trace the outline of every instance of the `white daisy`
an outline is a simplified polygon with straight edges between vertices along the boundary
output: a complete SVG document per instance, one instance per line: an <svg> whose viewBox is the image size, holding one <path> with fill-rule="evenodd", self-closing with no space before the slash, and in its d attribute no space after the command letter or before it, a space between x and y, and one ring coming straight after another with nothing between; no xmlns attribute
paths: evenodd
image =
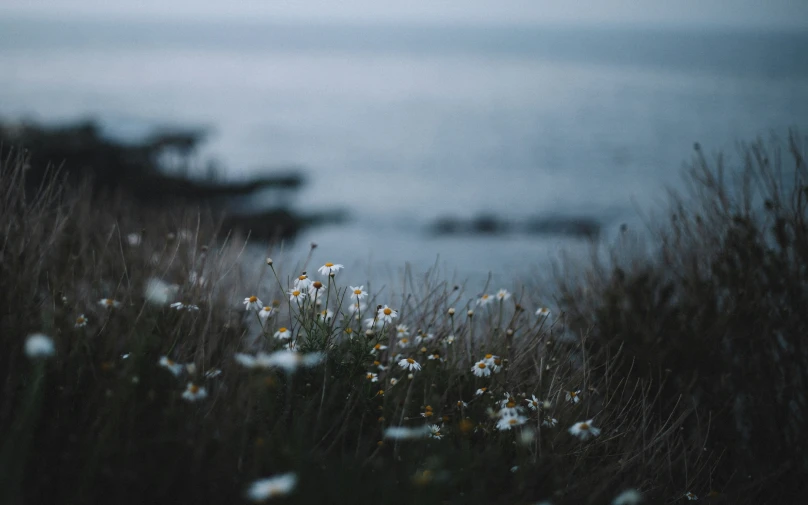
<svg viewBox="0 0 808 505"><path fill-rule="evenodd" d="M361 303L358 301L354 303L352 303L349 307L349 311L351 314L364 312L366 310L367 306L366 304Z"/></svg>
<svg viewBox="0 0 808 505"><path fill-rule="evenodd" d="M120 307L121 303L113 299L106 298L102 298L104 299L99 300L98 304L105 308L109 309L116 308Z"/></svg>
<svg viewBox="0 0 808 505"><path fill-rule="evenodd" d="M378 374L371 372L367 372L366 375L366 379L371 381L372 382L378 382Z"/></svg>
<svg viewBox="0 0 808 505"><path fill-rule="evenodd" d="M391 378L389 382L391 386L395 386L398 382L398 379L394 378Z"/></svg>
<svg viewBox="0 0 808 505"><path fill-rule="evenodd" d="M358 287L350 286L351 298L358 302L367 297L367 292L364 291L364 285Z"/></svg>
<svg viewBox="0 0 808 505"><path fill-rule="evenodd" d="M182 398L188 401L193 402L207 397L207 392L205 388L198 386L191 382L188 382L186 390L182 393Z"/></svg>
<svg viewBox="0 0 808 505"><path fill-rule="evenodd" d="M429 435L431 431L428 426L424 425L416 428L404 427L405 426L389 427L385 430L384 438L387 438L399 440L423 438Z"/></svg>
<svg viewBox="0 0 808 505"><path fill-rule="evenodd" d="M480 360L473 366L471 370L476 376L481 377L486 377L491 375L491 370L484 360Z"/></svg>
<svg viewBox="0 0 808 505"><path fill-rule="evenodd" d="M403 368L411 371L416 370L416 371L421 370L421 366L418 362L411 358L402 358L398 363L399 366Z"/></svg>
<svg viewBox="0 0 808 505"><path fill-rule="evenodd" d="M428 356L428 360L432 360L443 361L439 353L435 352L433 352Z"/></svg>
<svg viewBox="0 0 808 505"><path fill-rule="evenodd" d="M259 310L264 306L260 299L256 296L251 296L244 299L243 303L245 304L245 310Z"/></svg>
<svg viewBox="0 0 808 505"><path fill-rule="evenodd" d="M497 292L496 297L499 301L503 301L508 299L512 296L511 295L508 291L504 289L501 289Z"/></svg>
<svg viewBox="0 0 808 505"><path fill-rule="evenodd" d="M542 422L542 426L549 427L554 427L558 425L558 419L547 416Z"/></svg>
<svg viewBox="0 0 808 505"><path fill-rule="evenodd" d="M376 344L371 350L371 355L375 355L387 349L388 347L384 345L380 344Z"/></svg>
<svg viewBox="0 0 808 505"><path fill-rule="evenodd" d="M381 320L387 323L392 323L392 320L398 317L398 312L395 310L390 308L386 305L385 305L377 311L377 319Z"/></svg>
<svg viewBox="0 0 808 505"><path fill-rule="evenodd" d="M530 398L526 398L525 401L527 402L528 406L531 410L536 411L538 410L541 402L537 399L535 395L531 395L533 396Z"/></svg>
<svg viewBox="0 0 808 505"><path fill-rule="evenodd" d="M401 324L396 326L397 337L400 338L409 336L409 332L408 327L409 326Z"/></svg>
<svg viewBox="0 0 808 505"><path fill-rule="evenodd" d="M430 429L429 437L432 438L440 440L443 436L440 428L438 425L432 424L433 425L429 425L429 431Z"/></svg>
<svg viewBox="0 0 808 505"><path fill-rule="evenodd" d="M263 479L252 482L246 492L246 497L255 502L262 502L271 498L275 498L287 495L293 491L297 483L297 476L293 473L286 473Z"/></svg>
<svg viewBox="0 0 808 505"><path fill-rule="evenodd" d="M274 313L274 312L273 308L268 306L264 306L258 313L260 319L264 324Z"/></svg>
<svg viewBox="0 0 808 505"><path fill-rule="evenodd" d="M303 291L307 289L311 286L312 282L308 277L304 271L294 282L294 286L296 290Z"/></svg>
<svg viewBox="0 0 808 505"><path fill-rule="evenodd" d="M547 308L542 307L542 308L537 309L536 314L536 315L541 317L545 317L549 316L550 312L551 311Z"/></svg>
<svg viewBox="0 0 808 505"><path fill-rule="evenodd" d="M637 490L633 489L629 489L616 496L613 501L611 505L636 505L640 503L642 499L642 495Z"/></svg>
<svg viewBox="0 0 808 505"><path fill-rule="evenodd" d="M76 319L74 324L75 328L85 327L87 325L88 321L84 314L80 314Z"/></svg>
<svg viewBox="0 0 808 505"><path fill-rule="evenodd" d="M495 413L495 417L499 418L506 417L515 417L519 415L521 408L514 405L512 406L508 406L502 407L499 411Z"/></svg>
<svg viewBox="0 0 808 505"><path fill-rule="evenodd" d="M396 341L396 346L399 348L404 349L408 348L412 343L409 338L405 337L398 339L397 343Z"/></svg>
<svg viewBox="0 0 808 505"><path fill-rule="evenodd" d="M189 304L184 304L180 302L175 302L170 305L170 307L175 309L179 311L179 310L198 311L199 307L195 305Z"/></svg>
<svg viewBox="0 0 808 505"><path fill-rule="evenodd" d="M380 319L376 318L367 318L363 321L366 328L375 330L380 329L384 326L384 322Z"/></svg>
<svg viewBox="0 0 808 505"><path fill-rule="evenodd" d="M484 394L487 390L487 388L480 388L475 392L475 396L480 396Z"/></svg>
<svg viewBox="0 0 808 505"><path fill-rule="evenodd" d="M578 422L568 429L570 434L576 436L582 440L587 440L588 438L597 436L600 434L601 430L591 425L592 419L587 421Z"/></svg>
<svg viewBox="0 0 808 505"><path fill-rule="evenodd" d="M286 340L290 338L291 338L291 332L288 328L284 327L281 327L275 332L274 337L277 339L282 340Z"/></svg>
<svg viewBox="0 0 808 505"><path fill-rule="evenodd" d="M28 357L33 359L40 358L46 358L55 355L55 346L52 338L46 335L40 333L38 334L33 334L28 336L25 343L25 353Z"/></svg>
<svg viewBox="0 0 808 505"><path fill-rule="evenodd" d="M256 358L252 355L241 353L235 353L234 358L238 363L247 368L255 368L257 365Z"/></svg>
<svg viewBox="0 0 808 505"><path fill-rule="evenodd" d="M166 356L162 356L159 361L159 365L165 368L171 372L175 376L179 376L185 368L182 364L177 363L170 359Z"/></svg>
<svg viewBox="0 0 808 505"><path fill-rule="evenodd" d="M135 247L140 245L142 238L140 234L136 233L131 233L127 235L127 241L130 246Z"/></svg>
<svg viewBox="0 0 808 505"><path fill-rule="evenodd" d="M340 269L344 268L344 266L340 264L335 264L328 262L330 263L326 263L321 267L317 270L323 275L329 275L332 273L336 274Z"/></svg>
<svg viewBox="0 0 808 505"><path fill-rule="evenodd" d="M565 396L566 400L573 403L576 403L580 402L580 390L575 390L577 391L567 391Z"/></svg>
<svg viewBox="0 0 808 505"><path fill-rule="evenodd" d="M329 322L332 320L334 313L330 310L326 309L320 312L319 312L317 317L319 321Z"/></svg>
<svg viewBox="0 0 808 505"><path fill-rule="evenodd" d="M512 416L505 416L501 417L496 426L498 430L504 431L523 424L527 421L526 417L519 415Z"/></svg>
<svg viewBox="0 0 808 505"><path fill-rule="evenodd" d="M484 294L477 300L476 304L479 306L484 306L490 303L493 299L490 294Z"/></svg>
<svg viewBox="0 0 808 505"><path fill-rule="evenodd" d="M290 302L302 303L304 299L307 295L306 291L303 291L298 287L294 289L289 291L288 293L290 296Z"/></svg>
<svg viewBox="0 0 808 505"><path fill-rule="evenodd" d="M259 356L257 359L260 365L267 367L275 367L284 369L288 373L294 372L299 366L306 367L312 367L321 363L325 357L322 353L317 352L304 355L294 351L286 350L281 351L277 351L267 356Z"/></svg>
<svg viewBox="0 0 808 505"><path fill-rule="evenodd" d="M504 398L500 402L500 408L515 408L517 404L517 400L515 396L510 394L511 393L504 393Z"/></svg>
<svg viewBox="0 0 808 505"><path fill-rule="evenodd" d="M698 496L691 492L687 492L684 496L688 501L694 501L698 500Z"/></svg>
<svg viewBox="0 0 808 505"><path fill-rule="evenodd" d="M455 336L454 335L450 335L444 339L443 343L447 345L451 345L453 344L455 340Z"/></svg>

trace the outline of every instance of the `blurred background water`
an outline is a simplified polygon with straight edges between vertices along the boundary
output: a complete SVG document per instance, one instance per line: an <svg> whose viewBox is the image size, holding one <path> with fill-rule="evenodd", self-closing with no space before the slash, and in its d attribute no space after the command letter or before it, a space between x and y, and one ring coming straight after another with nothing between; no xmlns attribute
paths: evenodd
<svg viewBox="0 0 808 505"><path fill-rule="evenodd" d="M502 282L546 266L548 257L561 248L582 251L586 240L556 235L436 236L427 231L436 218L447 216L467 219L484 212L517 221L536 216L573 216L599 219L609 237L622 222L641 228L638 212L661 211L665 186L680 186L681 168L698 140L708 153L723 150L733 154L736 141L785 134L790 126L808 133L808 32L799 29L686 27L667 28L415 23L316 23L234 20L50 20L8 16L0 18L0 118L64 122L87 116L98 118L109 134L122 139L138 138L156 125L201 125L212 129L192 172L203 175L207 158L220 160L228 179L246 178L274 165L301 165L309 183L285 202L299 209L345 208L351 217L346 223L308 229L283 249L294 258L304 256L312 240L320 245L314 258L394 272L407 261L421 271L437 261L461 279L483 280L490 270Z"/></svg>

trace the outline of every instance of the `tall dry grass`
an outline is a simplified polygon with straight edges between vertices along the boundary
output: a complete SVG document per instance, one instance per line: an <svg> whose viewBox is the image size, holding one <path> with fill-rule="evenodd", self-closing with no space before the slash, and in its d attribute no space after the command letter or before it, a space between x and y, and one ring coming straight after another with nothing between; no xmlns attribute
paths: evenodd
<svg viewBox="0 0 808 505"><path fill-rule="evenodd" d="M218 240L217 219L203 210L181 208L157 214L137 207L118 194L90 200L89 186L66 187L57 170L37 192L24 192L26 159L14 154L1 157L0 268L0 434L0 500L12 503L239 503L252 480L291 471L300 479L288 502L421 503L608 503L624 489L640 489L645 503L679 503L687 491L723 503L786 503L806 458L796 449L804 440L804 331L805 227L802 153L795 137L789 145L800 175L792 195L769 191L770 208L760 216L714 189L720 186L705 158L696 156L693 177L703 192L700 206L681 198L671 230L659 229L660 252L616 266L583 270L582 283L561 280L559 305L545 318L534 313L545 302L529 289L484 306L432 270L420 277L408 272L400 286L371 291L364 317L373 317L376 305L391 305L400 318L371 332L349 312L348 285L373 284L346 270L329 279L306 269L326 286L320 305L290 303L285 292L299 273L287 265L244 265L243 244ZM281 326L292 329L299 353L324 353L323 363L291 373L272 367L243 368L234 358L237 353L276 352L286 345L272 336ZM26 336L37 331L53 337L57 354L46 360L29 360L23 351ZM748 147L747 169L758 168L766 189L779 159L758 144ZM389 427L439 427L442 439L392 440L383 436ZM512 396L526 422L506 431L497 429L500 400ZM240 302L251 294L279 304L265 326ZM502 371L480 379L470 369L488 353L499 357ZM567 431L576 422L589 420L603 432L583 442ZM193 403L181 397L189 380L206 389L209 396ZM177 377L158 364L162 355L190 367ZM423 368L411 377L396 363L400 357L417 360ZM406 324L415 346L404 346L397 325ZM198 305L198 312L170 308L174 301ZM113 298L122 305L110 310L97 304L101 298ZM543 403L537 411L527 408L533 394ZM324 308L336 314L326 321L315 317ZM580 390L580 402L567 401L567 392ZM88 326L75 327L79 314L87 315Z"/></svg>

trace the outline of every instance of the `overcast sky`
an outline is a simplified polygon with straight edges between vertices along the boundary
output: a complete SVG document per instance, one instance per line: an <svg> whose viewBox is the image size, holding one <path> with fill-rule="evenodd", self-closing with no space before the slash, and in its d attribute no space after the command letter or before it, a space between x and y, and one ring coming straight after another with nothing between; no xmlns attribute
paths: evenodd
<svg viewBox="0 0 808 505"><path fill-rule="evenodd" d="M293 20L318 21L412 21L474 23L489 21L500 23L580 23L698 25L808 28L808 0L293 0L0 0L0 15L18 15L42 17L119 18L239 19L264 21Z"/></svg>

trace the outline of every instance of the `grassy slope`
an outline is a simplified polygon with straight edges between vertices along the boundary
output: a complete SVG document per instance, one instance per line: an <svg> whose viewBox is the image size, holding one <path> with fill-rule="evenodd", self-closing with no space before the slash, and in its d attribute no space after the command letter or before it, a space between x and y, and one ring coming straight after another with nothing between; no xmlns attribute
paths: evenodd
<svg viewBox="0 0 808 505"><path fill-rule="evenodd" d="M24 160L7 155L0 167L0 382L0 476L0 501L16 503L94 502L143 503L239 503L250 481L276 473L295 472L301 480L288 501L375 503L608 503L625 488L640 488L647 503L677 503L689 491L718 503L790 503L808 463L798 448L805 445L807 351L800 339L806 331L806 174L799 140L784 145L747 145L741 169L728 172L750 182L748 191L729 192L717 166L697 152L691 169L695 193L673 205L671 222L656 226L655 251L631 256L616 247L612 264L577 266L578 275L560 278L558 305L547 319L533 314L545 301L529 289L483 307L432 272L368 299L370 317L378 303L391 305L419 344L403 347L393 324L368 334L348 310L347 286L371 283L343 270L331 281L309 269L311 277L325 284L321 303L338 312L331 321L317 321L314 306L290 304L285 292L298 272L285 272L282 265L264 266L258 293L246 293L239 243L218 241L215 220L190 208L153 215L118 196L88 204L87 188L63 188L57 176L36 194L24 194ZM233 359L235 352L277 351L285 344L272 336L280 326L292 328L299 352L326 352L324 363L289 374L277 369L246 369ZM439 424L443 438L406 441L383 440L385 427ZM528 421L510 431L497 431L495 413L506 393L513 395ZM40 331L55 339L56 356L38 361L26 359L23 350L26 335ZM280 303L264 329L240 301L253 294ZM503 370L487 378L474 377L470 368L488 352L502 358ZM602 435L584 443L567 433L572 424L592 418ZM153 278L174 286L164 303L150 303L143 294ZM196 368L176 377L157 363L163 355ZM181 397L189 380L207 389L208 397L192 404ZM424 367L411 378L394 361L397 354L417 360ZM178 311L167 307L173 300L199 305L199 311ZM102 308L97 301L108 296L122 303L117 309ZM527 408L526 397L548 401L538 412ZM565 400L569 390L582 390L578 404ZM785 189L777 184L780 169L790 177ZM88 326L74 327L79 314L86 314ZM129 233L141 234L139 245L129 244ZM557 427L541 425L547 417L558 419ZM205 378L206 370L221 369L219 377ZM365 378L368 371L378 372L379 383ZM760 211L746 202L766 200ZM372 355L376 343L389 348ZM444 361L426 359L437 352Z"/></svg>

